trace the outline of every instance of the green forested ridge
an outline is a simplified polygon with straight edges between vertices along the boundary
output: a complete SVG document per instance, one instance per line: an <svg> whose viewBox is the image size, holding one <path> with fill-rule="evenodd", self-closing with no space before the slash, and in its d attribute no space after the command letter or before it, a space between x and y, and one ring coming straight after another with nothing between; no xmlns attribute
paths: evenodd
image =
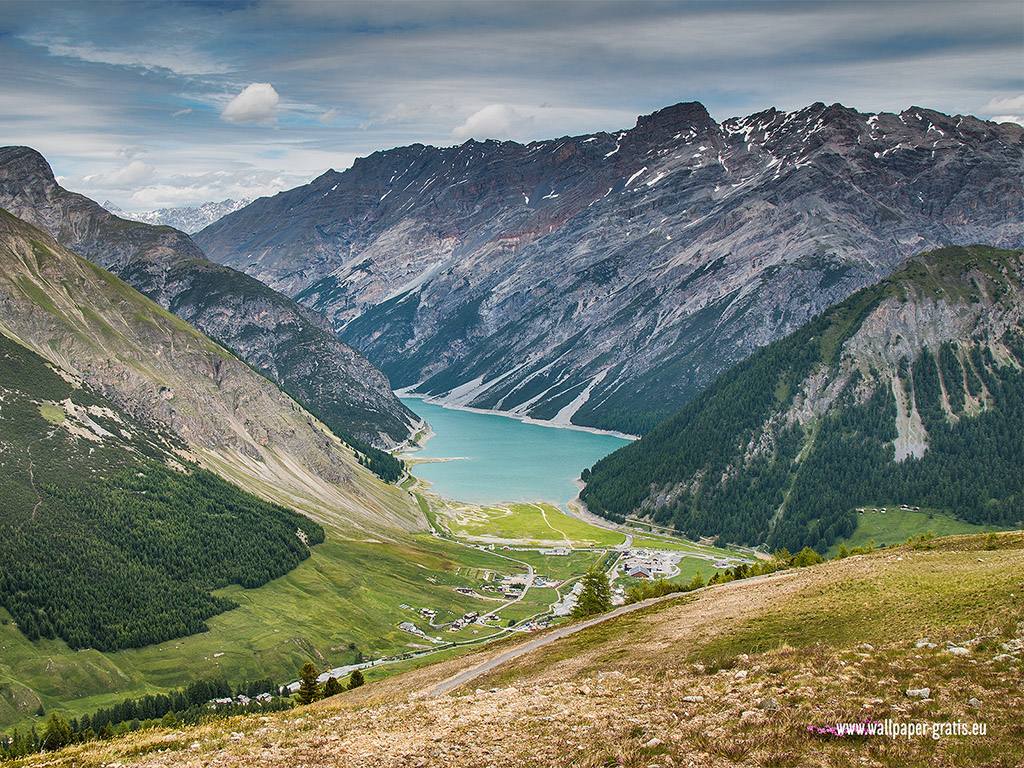
<svg viewBox="0 0 1024 768"><path fill-rule="evenodd" d="M205 618L234 607L230 601L214 597L209 591L233 583L252 588L284 574L309 555L308 547L324 540L321 527L301 515L251 496L207 471L178 460L178 471L167 464L175 439L132 422L104 399L66 381L36 354L0 334L0 517L0 602L28 638L61 637L73 648L92 647L103 651L139 646L203 630Z"/></svg>
<svg viewBox="0 0 1024 768"><path fill-rule="evenodd" d="M1024 518L1024 339L1019 328L1009 328L999 340L1015 359L996 360L984 339L942 343L937 356L924 347L912 362L904 358L895 372L854 373L828 414L801 426L780 419L803 381L814 371L837 372L845 342L857 332L866 317L883 299L917 297L976 303L984 298L1003 308L1019 294L1020 253L974 246L944 249L921 256L887 281L866 289L728 371L678 413L643 438L609 456L584 473L583 499L591 510L617 520L631 514L647 514L692 536L713 535L738 543L824 551L839 538L849 536L857 524L856 505L902 504L947 510L968 522L1009 527ZM923 458L894 462L896 404L889 381L892 374L900 377L905 391L912 394L929 438ZM967 392L973 399L985 397L985 410L978 415L968 409ZM943 404L943 390L954 418L948 419ZM770 449L752 452L752 442Z"/></svg>

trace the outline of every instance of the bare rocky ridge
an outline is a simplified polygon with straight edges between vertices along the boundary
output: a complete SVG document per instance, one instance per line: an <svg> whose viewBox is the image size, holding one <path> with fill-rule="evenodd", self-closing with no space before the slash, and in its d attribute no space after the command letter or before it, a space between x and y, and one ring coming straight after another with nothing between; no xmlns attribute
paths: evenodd
<svg viewBox="0 0 1024 768"><path fill-rule="evenodd" d="M406 441L415 418L393 395L387 378L356 351L338 339L322 316L301 306L246 275L209 261L188 236L174 229L127 221L110 213L93 201L57 186L51 169L40 154L26 147L0 148L0 206L50 233L60 243L114 273L154 301L222 343L263 374L279 384L339 434L350 435L382 448Z"/></svg>
<svg viewBox="0 0 1024 768"><path fill-rule="evenodd" d="M642 431L674 411L728 367L856 290L889 274L913 253L951 243L983 242L1006 248L1024 245L1024 128L914 107L899 114L867 114L819 103L789 114L774 109L717 124L699 103L680 104L640 118L634 129L522 144L490 141L442 149L418 145L374 153L343 173L329 171L308 185L261 200L212 224L195 237L211 259L239 268L328 316L341 335L387 372L395 385L440 397L448 403L496 409L575 424Z"/></svg>
<svg viewBox="0 0 1024 768"><path fill-rule="evenodd" d="M166 425L191 449L191 458L252 492L291 507L347 532L388 528L417 529L423 526L421 515L405 494L376 480L325 427L269 381L177 317L171 315L114 276L57 244L49 235L0 210L0 330L82 380L138 421Z"/></svg>

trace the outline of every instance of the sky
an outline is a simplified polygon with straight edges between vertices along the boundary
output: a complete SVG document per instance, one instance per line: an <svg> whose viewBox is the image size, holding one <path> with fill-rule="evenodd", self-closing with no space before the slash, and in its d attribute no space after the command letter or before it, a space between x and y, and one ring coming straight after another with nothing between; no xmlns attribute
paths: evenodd
<svg viewBox="0 0 1024 768"><path fill-rule="evenodd" d="M0 0L0 145L26 144L44 153L64 187L131 212L266 195L302 184L331 168L344 170L359 156L415 142L443 146L490 138L520 142L633 127L638 116L683 101L701 101L718 121L767 109L796 110L818 101L843 104L864 112L899 111L914 106L1024 124L1024 3L980 0L836 0L648 2L644 0L477 0L473 2L381 0L357 2L318 0L125 0Z"/></svg>

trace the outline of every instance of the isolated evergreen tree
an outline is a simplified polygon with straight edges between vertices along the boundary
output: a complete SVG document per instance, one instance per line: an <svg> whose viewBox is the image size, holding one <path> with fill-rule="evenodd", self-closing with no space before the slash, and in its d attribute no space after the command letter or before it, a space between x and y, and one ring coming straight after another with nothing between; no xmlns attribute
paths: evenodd
<svg viewBox="0 0 1024 768"><path fill-rule="evenodd" d="M317 681L318 674L313 664L308 662L301 668L300 679L300 686L298 692L298 703L303 705L308 704L319 699L321 694L319 685Z"/></svg>
<svg viewBox="0 0 1024 768"><path fill-rule="evenodd" d="M324 687L323 698L328 698L344 691L345 689L341 684L334 676L330 676L327 680Z"/></svg>
<svg viewBox="0 0 1024 768"><path fill-rule="evenodd" d="M357 669L352 672L348 685L348 689L351 690L363 685L365 681L363 676L360 670Z"/></svg>
<svg viewBox="0 0 1024 768"><path fill-rule="evenodd" d="M691 590L695 590L701 588L705 586L705 582L702 575L700 571L698 570L686 589Z"/></svg>
<svg viewBox="0 0 1024 768"><path fill-rule="evenodd" d="M584 575L581 581L583 586L572 613L573 618L581 618L605 612L611 609L611 587L607 576L604 572L591 571Z"/></svg>
<svg viewBox="0 0 1024 768"><path fill-rule="evenodd" d="M26 738L15 728L12 733L10 740L5 751L5 756L11 759L21 757L27 754Z"/></svg>
<svg viewBox="0 0 1024 768"><path fill-rule="evenodd" d="M805 567L823 562L823 559L816 551L809 547L805 547L802 551L792 558L791 564L796 567Z"/></svg>
<svg viewBox="0 0 1024 768"><path fill-rule="evenodd" d="M71 743L73 736L70 726L66 720L60 715L56 713L52 713L44 728L41 743L41 748L46 751L55 751Z"/></svg>

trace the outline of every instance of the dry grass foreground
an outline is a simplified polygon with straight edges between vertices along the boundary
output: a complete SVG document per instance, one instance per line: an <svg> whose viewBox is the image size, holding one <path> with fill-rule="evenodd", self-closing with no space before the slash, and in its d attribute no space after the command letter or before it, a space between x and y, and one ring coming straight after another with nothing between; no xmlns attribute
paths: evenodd
<svg viewBox="0 0 1024 768"><path fill-rule="evenodd" d="M673 600L605 623L516 659L471 684L475 689L432 700L425 694L433 685L508 648L508 644L380 681L330 700L269 717L249 716L178 731L154 730L32 758L24 764L44 766L403 766L640 766L1024 766L1024 698L1020 668L1024 643L1024 535L1012 533L997 537L957 537L929 542L929 549L904 546L750 582L737 582ZM809 733L809 727L865 720L985 723L986 736L842 737ZM931 689L926 699L906 695L907 689Z"/></svg>

